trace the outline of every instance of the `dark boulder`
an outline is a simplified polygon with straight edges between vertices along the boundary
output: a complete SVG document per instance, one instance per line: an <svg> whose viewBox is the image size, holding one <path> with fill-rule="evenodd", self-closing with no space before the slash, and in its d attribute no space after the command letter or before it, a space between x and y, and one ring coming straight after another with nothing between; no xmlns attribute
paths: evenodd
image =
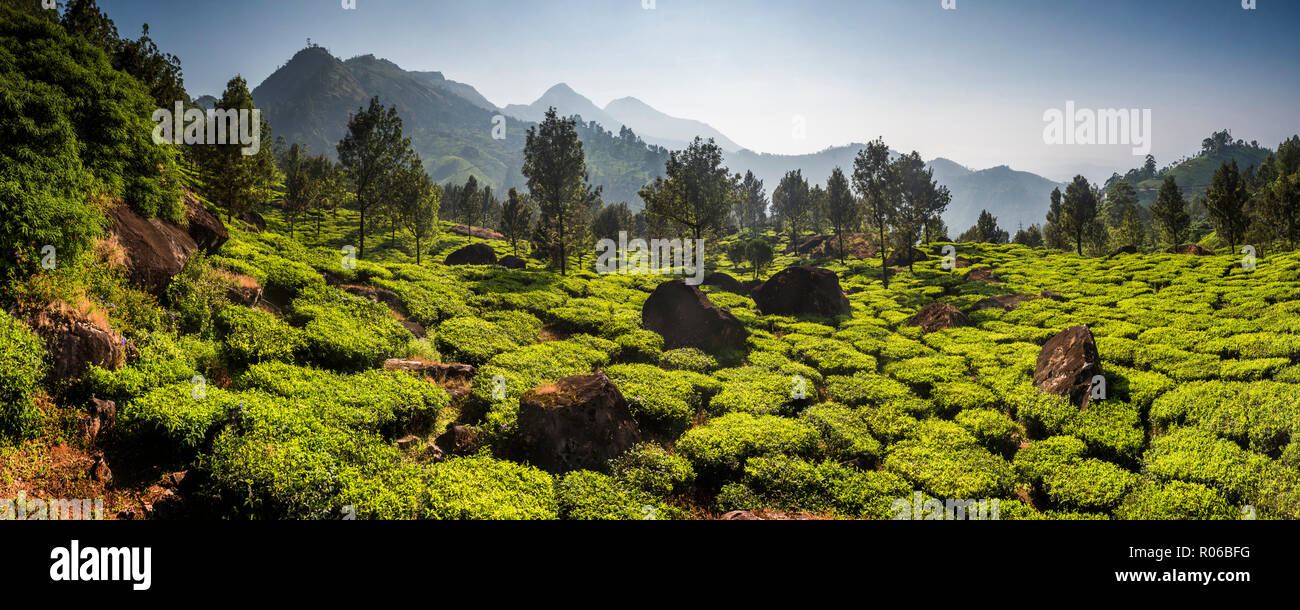
<svg viewBox="0 0 1300 610"><path fill-rule="evenodd" d="M741 295L748 295L748 291L743 288L740 282L733 277L723 272L713 272L706 275L703 280L703 284L713 286L723 291Z"/></svg>
<svg viewBox="0 0 1300 610"><path fill-rule="evenodd" d="M824 243L831 239L827 236L815 235L795 240L788 244L785 250L785 254L814 254L820 252Z"/></svg>
<svg viewBox="0 0 1300 610"><path fill-rule="evenodd" d="M498 262L499 265L507 269L522 269L526 268L527 264L526 260L520 257L513 255L505 255Z"/></svg>
<svg viewBox="0 0 1300 610"><path fill-rule="evenodd" d="M447 265L492 265L497 263L496 254L492 247L484 243L474 243L463 247L449 254L443 262Z"/></svg>
<svg viewBox="0 0 1300 610"><path fill-rule="evenodd" d="M89 445L96 445L101 438L108 437L115 425L116 411L116 405L114 401L102 400L94 397L87 410L87 415L82 417L80 424Z"/></svg>
<svg viewBox="0 0 1300 610"><path fill-rule="evenodd" d="M896 249L887 256L885 262L886 266L892 267L899 266L905 266L912 263L924 261L928 258L926 253L914 247L900 250Z"/></svg>
<svg viewBox="0 0 1300 610"><path fill-rule="evenodd" d="M459 423L452 423L443 434L438 437L434 443L447 455L470 455L477 451L480 445L478 436L474 429L467 425Z"/></svg>
<svg viewBox="0 0 1300 610"><path fill-rule="evenodd" d="M929 333L944 329L971 325L970 319L963 313L950 304L942 302L935 302L922 307L915 315L908 319L907 325L920 326L924 332Z"/></svg>
<svg viewBox="0 0 1300 610"><path fill-rule="evenodd" d="M1035 386L1045 393L1068 397L1073 404L1081 408L1087 407L1091 398L1091 389L1094 376L1102 374L1100 357L1092 334L1086 325L1076 325L1063 330L1046 343L1039 354L1033 379Z"/></svg>
<svg viewBox="0 0 1300 610"><path fill-rule="evenodd" d="M129 278L136 285L155 295L161 295L199 246L185 230L170 222L156 218L146 219L126 205L118 205L109 212L111 223L110 232L122 251L124 264Z"/></svg>
<svg viewBox="0 0 1300 610"><path fill-rule="evenodd" d="M1203 256L1213 255L1214 252L1198 244L1183 244L1181 245L1172 246L1166 250L1166 253L1190 255Z"/></svg>
<svg viewBox="0 0 1300 610"><path fill-rule="evenodd" d="M187 226L188 233L199 248L210 254L215 252L229 240L229 233L217 214L212 211L204 204L190 191L185 190L185 199Z"/></svg>
<svg viewBox="0 0 1300 610"><path fill-rule="evenodd" d="M746 344L747 332L742 323L729 312L713 304L704 293L694 286L687 285L682 278L661 283L643 305L643 327L664 336L666 350L693 346L716 356L743 350Z"/></svg>
<svg viewBox="0 0 1300 610"><path fill-rule="evenodd" d="M840 286L837 274L827 269L803 266L793 266L782 270L752 291L752 297L764 315L808 315L832 317L851 313L851 306Z"/></svg>
<svg viewBox="0 0 1300 610"><path fill-rule="evenodd" d="M740 282L740 286L742 291L741 294L745 296L751 296L753 291L764 283L762 280L752 279Z"/></svg>
<svg viewBox="0 0 1300 610"><path fill-rule="evenodd" d="M240 219L248 225L252 227L257 232L265 231L267 227L267 224L264 218L258 213L252 210L248 210L241 214Z"/></svg>
<svg viewBox="0 0 1300 610"><path fill-rule="evenodd" d="M607 462L625 452L641 440L641 434L622 394L602 371L594 374L572 376L528 392L521 398L518 414L518 446L523 458L532 464L553 473L582 469L607 471Z"/></svg>
<svg viewBox="0 0 1300 610"><path fill-rule="evenodd" d="M124 339L117 333L91 321L58 311L51 311L39 314L33 327L37 334L44 340L51 365L49 373L52 379L58 381L79 378L91 364L109 370L114 370L125 364L126 348Z"/></svg>

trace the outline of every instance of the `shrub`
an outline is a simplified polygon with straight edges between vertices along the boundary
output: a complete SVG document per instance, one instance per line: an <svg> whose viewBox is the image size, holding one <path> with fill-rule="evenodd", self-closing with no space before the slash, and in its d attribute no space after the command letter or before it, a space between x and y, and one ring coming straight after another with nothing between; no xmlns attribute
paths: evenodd
<svg viewBox="0 0 1300 610"><path fill-rule="evenodd" d="M659 362L662 357L663 337L654 332L643 330L635 330L620 335L614 339L618 346L618 359L623 361L653 363Z"/></svg>
<svg viewBox="0 0 1300 610"><path fill-rule="evenodd" d="M1065 508L1085 510L1108 511L1115 508L1139 480L1139 476L1111 463L1096 459L1084 459L1065 464L1045 475L1043 479L1044 490L1052 501Z"/></svg>
<svg viewBox="0 0 1300 610"><path fill-rule="evenodd" d="M45 374L44 348L40 340L24 325L0 309L0 440L17 440L26 437L33 431L37 416L34 399L38 387Z"/></svg>
<svg viewBox="0 0 1300 610"><path fill-rule="evenodd" d="M684 457L691 461L700 475L718 479L740 474L746 460L756 455L783 454L811 457L816 455L819 436L817 430L807 423L772 415L753 415L746 413L731 413L711 420L707 424L687 431L677 442L677 450Z"/></svg>
<svg viewBox="0 0 1300 610"><path fill-rule="evenodd" d="M1130 520L1224 520L1240 518L1241 514L1233 509L1223 497L1214 490L1199 484L1180 481L1171 481L1163 483L1146 482L1131 493L1115 512L1116 518Z"/></svg>
<svg viewBox="0 0 1300 610"><path fill-rule="evenodd" d="M1055 436L1031 443L1029 446L1017 452L1014 459L1014 466L1022 479L1032 484L1041 484L1044 477L1082 459L1087 450L1084 442L1072 436Z"/></svg>
<svg viewBox="0 0 1300 610"><path fill-rule="evenodd" d="M1009 494L1016 478L1009 462L985 450L968 431L951 422L930 419L920 422L916 428L915 437L901 441L891 446L884 462L885 470L895 473L912 482L922 490L939 498L972 499L1002 497Z"/></svg>
<svg viewBox="0 0 1300 610"><path fill-rule="evenodd" d="M1013 456L1019 447L1022 436L1020 427L1003 413L993 409L971 409L959 412L954 421L970 432L979 443L991 451L1006 458Z"/></svg>
<svg viewBox="0 0 1300 610"><path fill-rule="evenodd" d="M754 367L745 367L720 370L715 375L722 383L722 390L708 403L711 413L745 412L755 414L780 414L793 415L799 407L808 403L816 398L816 390L811 381L789 377ZM798 390L802 390L803 398L795 398Z"/></svg>
<svg viewBox="0 0 1300 610"><path fill-rule="evenodd" d="M797 334L785 335L784 340L792 344L793 353L825 374L846 374L861 370L874 372L877 367L876 358L860 352L847 344L833 339Z"/></svg>
<svg viewBox="0 0 1300 610"><path fill-rule="evenodd" d="M746 464L742 483L725 485L717 500L720 510L750 510L766 508L827 514L858 518L887 519L891 514L890 506L898 498L908 495L912 488L901 478L888 472L862 471L830 462L815 464L793 456L774 455L751 458Z"/></svg>
<svg viewBox="0 0 1300 610"><path fill-rule="evenodd" d="M422 514L425 518L444 519L499 520L508 519L553 519L558 517L558 506L553 479L549 474L538 469L492 458L484 454L476 456L450 459L431 468Z"/></svg>
<svg viewBox="0 0 1300 610"><path fill-rule="evenodd" d="M664 504L648 493L607 475L590 471L580 470L568 473L561 478L557 485L557 497L560 517L565 519L582 520L638 520L676 518L681 516L680 510Z"/></svg>
<svg viewBox="0 0 1300 610"><path fill-rule="evenodd" d="M1181 424L1197 425L1263 454L1273 454L1288 442L1300 423L1300 386L1268 381L1259 381L1250 383L1207 381L1182 384L1154 400L1151 410L1151 420L1156 426L1169 427Z"/></svg>
<svg viewBox="0 0 1300 610"><path fill-rule="evenodd" d="M827 378L827 392L834 401L853 406L873 406L890 407L914 414L926 414L933 408L929 402L916 396L907 385L885 376L867 372L859 372L851 376L832 376Z"/></svg>
<svg viewBox="0 0 1300 610"><path fill-rule="evenodd" d="M437 327L435 343L440 352L454 361L480 366L497 354L519 348L518 344L498 325L482 319L471 317L458 317L447 320Z"/></svg>
<svg viewBox="0 0 1300 610"><path fill-rule="evenodd" d="M608 367L606 372L628 402L630 411L643 425L676 437L690 427L693 418L703 402L691 382L675 371L667 371L647 364L625 364Z"/></svg>
<svg viewBox="0 0 1300 610"><path fill-rule="evenodd" d="M668 496L684 492L695 479L695 472L689 461L682 457L668 453L662 446L650 443L643 443L635 446L617 458L610 461L610 469L614 476L628 485L657 496Z"/></svg>
<svg viewBox="0 0 1300 610"><path fill-rule="evenodd" d="M217 315L216 327L223 340L223 353L235 365L243 365L270 360L278 360L292 362L301 345L302 338L300 332L270 313L232 304Z"/></svg>
<svg viewBox="0 0 1300 610"><path fill-rule="evenodd" d="M998 403L997 397L992 391L985 387L969 381L936 383L931 397L934 404L939 408L939 412L945 414L953 414L970 409L985 409L993 407Z"/></svg>
<svg viewBox="0 0 1300 610"><path fill-rule="evenodd" d="M118 423L126 435L144 443L153 438L161 438L167 448L182 454L190 453L200 448L222 422L231 408L247 398L237 393L230 393L215 387L206 387L201 399L194 392L195 386L187 381L162 386L128 402L118 412Z"/></svg>
<svg viewBox="0 0 1300 610"><path fill-rule="evenodd" d="M696 348L679 348L663 351L661 357L660 364L665 368L707 373L716 370L719 366L718 361L712 356Z"/></svg>
<svg viewBox="0 0 1300 610"><path fill-rule="evenodd" d="M322 288L305 291L293 304L294 313L307 321L302 330L302 360L341 370L361 370L376 366L387 358L405 355L406 347L413 335L394 318L386 306L333 288Z"/></svg>
<svg viewBox="0 0 1300 610"><path fill-rule="evenodd" d="M154 333L137 342L139 357L129 365L112 371L91 365L82 379L83 392L89 395L121 402L160 386L190 380L196 375L208 371L215 362L217 354L217 345L187 336L178 337L170 334Z"/></svg>
<svg viewBox="0 0 1300 610"><path fill-rule="evenodd" d="M865 467L873 465L880 457L883 451L882 444L870 434L870 427L862 413L848 407L831 403L823 403L804 409L799 418L811 424L819 431L826 450L827 457L838 460L860 460L861 465Z"/></svg>

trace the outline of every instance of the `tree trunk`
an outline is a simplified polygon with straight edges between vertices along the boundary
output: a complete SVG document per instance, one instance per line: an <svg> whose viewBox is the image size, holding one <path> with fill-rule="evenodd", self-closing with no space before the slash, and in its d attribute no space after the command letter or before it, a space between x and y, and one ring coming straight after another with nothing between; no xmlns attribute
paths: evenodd
<svg viewBox="0 0 1300 610"><path fill-rule="evenodd" d="M884 288L888 290L888 269L886 265L885 240L885 232L882 225L880 232L880 241L879 245L882 265L882 280Z"/></svg>
<svg viewBox="0 0 1300 610"><path fill-rule="evenodd" d="M360 211L360 223L359 227L360 231L360 256L364 258L365 250L365 208L363 207Z"/></svg>

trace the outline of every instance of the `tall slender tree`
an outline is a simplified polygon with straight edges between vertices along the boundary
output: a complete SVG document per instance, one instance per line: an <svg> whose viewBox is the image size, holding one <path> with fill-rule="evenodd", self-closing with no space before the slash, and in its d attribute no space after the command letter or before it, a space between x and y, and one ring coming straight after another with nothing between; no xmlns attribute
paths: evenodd
<svg viewBox="0 0 1300 610"><path fill-rule="evenodd" d="M826 208L827 218L838 240L839 259L843 264L845 256L844 232L860 224L862 212L861 207L852 193L847 179L841 168L835 167L827 180L827 204Z"/></svg>
<svg viewBox="0 0 1300 610"><path fill-rule="evenodd" d="M890 228L897 211L897 190L892 180L889 148L881 138L877 138L860 151L854 161L854 188L863 204L864 218L867 224L878 233L883 285L888 289L888 269L886 265L886 234Z"/></svg>
<svg viewBox="0 0 1300 610"><path fill-rule="evenodd" d="M697 241L706 232L720 229L725 221L733 198L733 188L728 169L722 165L723 157L721 148L711 139L705 141L698 137L685 149L671 152L665 166L665 179L654 185L654 189L643 194L647 212L678 224L690 230Z"/></svg>
<svg viewBox="0 0 1300 610"><path fill-rule="evenodd" d="M575 120L559 118L554 107L550 107L540 124L529 128L526 138L522 173L526 178L530 192L540 209L539 230L554 263L560 267L562 275L567 274L567 259L572 237L570 229L586 194L585 181L587 176L582 145L578 138Z"/></svg>
<svg viewBox="0 0 1300 610"><path fill-rule="evenodd" d="M354 204L360 213L360 239L359 250L362 257L365 253L366 223L367 212L393 198L394 183L392 178L407 164L412 153L409 138L404 137L402 122L395 107L383 108L377 95L370 100L369 107L351 115L346 134L337 146L339 160L355 194Z"/></svg>
<svg viewBox="0 0 1300 610"><path fill-rule="evenodd" d="M1087 179L1081 175L1077 175L1067 188L1062 203L1062 227L1065 233L1075 244L1077 254L1083 255L1083 245L1093 231L1098 211L1098 199L1096 193Z"/></svg>
<svg viewBox="0 0 1300 610"><path fill-rule="evenodd" d="M1166 175L1159 190L1156 201L1152 208L1153 219L1157 227L1172 245L1180 245L1186 238L1191 222L1182 193L1173 175Z"/></svg>
<svg viewBox="0 0 1300 610"><path fill-rule="evenodd" d="M528 196L519 194L513 186L508 192L507 198L502 208L501 230L507 239L512 249L513 254L518 255L518 242L526 238L530 231L534 212Z"/></svg>
<svg viewBox="0 0 1300 610"><path fill-rule="evenodd" d="M1227 241L1234 253L1249 226L1250 219L1246 207L1249 197L1235 159L1221 165L1216 171L1206 192L1208 212L1210 219L1219 238Z"/></svg>
<svg viewBox="0 0 1300 610"><path fill-rule="evenodd" d="M792 244L797 240L800 233L809 221L812 203L812 195L807 181L803 178L801 170L793 170L786 173L774 191L772 197L773 209L789 231L789 239Z"/></svg>
<svg viewBox="0 0 1300 610"><path fill-rule="evenodd" d="M415 251L418 265L422 263L423 242L436 231L441 195L440 189L427 174L418 156L412 154L407 165L396 177L396 191L402 212L401 217L403 224L411 234L415 241Z"/></svg>

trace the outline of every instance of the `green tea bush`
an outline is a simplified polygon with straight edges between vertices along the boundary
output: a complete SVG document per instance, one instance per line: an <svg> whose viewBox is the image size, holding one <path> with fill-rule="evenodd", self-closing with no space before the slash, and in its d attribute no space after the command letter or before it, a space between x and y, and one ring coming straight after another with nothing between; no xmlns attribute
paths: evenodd
<svg viewBox="0 0 1300 610"><path fill-rule="evenodd" d="M282 294L289 298L294 298L302 291L309 288L324 286L325 282L323 276L307 264L274 256L267 256L258 261L259 265L266 271L267 277L265 284L265 288L268 292Z"/></svg>
<svg viewBox="0 0 1300 610"><path fill-rule="evenodd" d="M1180 481L1170 481L1162 483L1147 482L1138 487L1115 511L1115 518L1130 520L1228 520L1240 518L1242 512L1234 510L1222 496L1214 490L1199 484Z"/></svg>
<svg viewBox="0 0 1300 610"><path fill-rule="evenodd" d="M1083 441L1071 436L1054 436L1049 438L1033 442L1027 447L1018 451L1014 457L1013 464L1021 479L1033 485L1041 485L1045 477L1083 459L1087 451L1087 446Z"/></svg>
<svg viewBox="0 0 1300 610"><path fill-rule="evenodd" d="M228 360L237 365L245 365L270 360L293 361L302 344L302 335L298 330L269 313L236 305L225 307L216 317L215 324L218 335L222 340L223 353Z"/></svg>
<svg viewBox="0 0 1300 610"><path fill-rule="evenodd" d="M28 436L33 430L38 417L35 407L34 400L40 382L45 375L46 367L44 360L45 350L40 340L23 324L0 309L0 440L17 440Z"/></svg>
<svg viewBox="0 0 1300 610"><path fill-rule="evenodd" d="M656 333L644 330L634 330L615 337L614 341L618 346L617 360L628 362L657 363L662 359L664 338Z"/></svg>
<svg viewBox="0 0 1300 610"><path fill-rule="evenodd" d="M520 346L498 325L489 321L473 317L456 317L448 320L439 325L436 331L435 343L440 352L453 361L480 366L497 354L515 349Z"/></svg>
<svg viewBox="0 0 1300 610"><path fill-rule="evenodd" d="M816 398L816 389L810 381L799 382L793 378L755 367L744 367L719 370L714 376L722 382L722 389L709 403L709 411L715 414L734 412L744 412L758 415L773 414L793 415L799 408ZM794 395L802 382L803 397L797 399Z"/></svg>
<svg viewBox="0 0 1300 610"><path fill-rule="evenodd" d="M851 376L832 376L827 378L827 392L834 401L851 406L870 406L893 407L909 413L918 414L927 414L934 408L929 401L917 397L905 384L885 376L866 372L859 372Z"/></svg>
<svg viewBox="0 0 1300 610"><path fill-rule="evenodd" d="M871 435L871 428L861 412L845 406L832 403L822 403L805 409L800 415L800 419L811 424L820 432L827 457L841 461L858 459L863 467L874 465L883 453L883 445Z"/></svg>
<svg viewBox="0 0 1300 610"><path fill-rule="evenodd" d="M196 395L196 386L187 381L162 386L128 402L118 410L118 424L127 437L148 445L154 439L160 439L165 448L183 454L191 453L203 446L220 424L226 420L228 411L249 398L241 393L232 393L209 385Z"/></svg>
<svg viewBox="0 0 1300 610"><path fill-rule="evenodd" d="M885 469L901 476L916 485L922 490L939 498L973 499L1003 497L1009 494L1014 483L1015 475L1009 463L982 447L973 435L955 423L931 419L919 423L912 438L905 439L889 447L884 463Z"/></svg>
<svg viewBox="0 0 1300 610"><path fill-rule="evenodd" d="M1111 463L1096 459L1083 459L1064 464L1043 476L1043 487L1050 499L1059 506L1069 509L1107 511L1114 509L1137 484L1140 479L1137 475Z"/></svg>
<svg viewBox="0 0 1300 610"><path fill-rule="evenodd" d="M718 369L719 363L714 357L696 348L678 348L663 351L660 361L661 366L665 368L707 373Z"/></svg>
<svg viewBox="0 0 1300 610"><path fill-rule="evenodd" d="M581 470L567 473L558 481L556 494L560 518L575 520L647 520L680 518L682 514L680 510L665 504L645 491L625 484L618 479L596 472Z"/></svg>
<svg viewBox="0 0 1300 610"><path fill-rule="evenodd" d="M690 427L695 413L702 407L702 397L697 394L692 383L675 371L667 371L648 364L622 364L604 369L628 402L629 409L641 424L674 437L680 434Z"/></svg>
<svg viewBox="0 0 1300 610"><path fill-rule="evenodd" d="M406 356L406 346L415 337L393 317L387 306L353 295L332 287L321 287L305 290L292 304L295 316L305 322L301 332L303 341L301 360L341 370L357 371L377 366L388 358Z"/></svg>
<svg viewBox="0 0 1300 610"><path fill-rule="evenodd" d="M864 354L843 342L832 339L798 334L784 336L785 341L791 343L795 355L825 374L849 374L860 370L874 372L877 368L877 363L874 357Z"/></svg>
<svg viewBox="0 0 1300 610"><path fill-rule="evenodd" d="M485 520L552 519L558 518L558 505L553 478L547 473L539 469L493 458L485 454L452 458L431 468L423 505L423 517L432 519Z"/></svg>
<svg viewBox="0 0 1300 610"><path fill-rule="evenodd" d="M773 454L782 454L809 457L815 457L820 436L815 428L804 422L772 415L752 415L748 413L729 413L688 431L677 441L677 452L691 462L699 475L716 480L739 474L745 463L750 457Z"/></svg>
<svg viewBox="0 0 1300 610"><path fill-rule="evenodd" d="M742 482L725 485L716 499L720 510L751 510L765 508L826 514L854 518L887 519L892 515L891 506L897 498L909 496L911 488L903 478L888 472L862 471L830 462L815 464L793 456L774 455L751 458L746 464Z"/></svg>
<svg viewBox="0 0 1300 610"><path fill-rule="evenodd" d="M955 422L971 433L980 444L994 453L1010 459L1016 452L1023 436L1020 426L1001 412L993 409L968 409L957 414Z"/></svg>
<svg viewBox="0 0 1300 610"><path fill-rule="evenodd" d="M938 409L939 414L953 415L965 410L994 408L998 403L998 398L994 392L987 388L976 383L965 381L945 382L935 384L931 397L932 401Z"/></svg>
<svg viewBox="0 0 1300 610"><path fill-rule="evenodd" d="M1180 385L1156 399L1151 407L1151 421L1158 427L1166 428L1182 424L1197 425L1265 455L1274 454L1289 442L1300 424L1300 386L1268 381L1259 381L1250 383L1207 381Z"/></svg>
<svg viewBox="0 0 1300 610"><path fill-rule="evenodd" d="M662 446L650 443L641 443L630 449L622 455L610 461L610 470L617 479L633 487L657 496L664 497L685 492L691 483L695 480L696 474L689 461L682 457L668 453Z"/></svg>
<svg viewBox="0 0 1300 610"><path fill-rule="evenodd" d="M513 432L520 397L525 393L543 385L573 375L590 373L593 369L608 363L609 354L571 340L539 343L497 355L477 371L471 386L471 400L487 410L485 432L490 436ZM503 392L494 397L497 376L501 379Z"/></svg>
<svg viewBox="0 0 1300 610"><path fill-rule="evenodd" d="M208 372L216 362L218 353L216 344L199 340L191 336L179 336L162 333L154 333L136 343L140 356L128 365L112 371L91 365L82 379L83 392L90 396L122 402L159 386L191 380L195 375Z"/></svg>

